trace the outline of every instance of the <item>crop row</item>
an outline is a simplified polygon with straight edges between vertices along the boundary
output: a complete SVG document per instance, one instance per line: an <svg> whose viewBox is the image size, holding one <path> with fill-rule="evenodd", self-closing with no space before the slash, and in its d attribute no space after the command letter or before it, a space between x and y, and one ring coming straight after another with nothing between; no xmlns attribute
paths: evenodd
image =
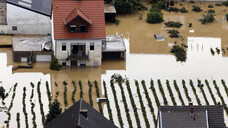
<svg viewBox="0 0 228 128"><path fill-rule="evenodd" d="M64 89L64 102L65 108L66 108L68 104L67 99L67 84L69 84L65 81L63 81Z"/></svg>
<svg viewBox="0 0 228 128"><path fill-rule="evenodd" d="M201 103L196 91L195 86L194 88L193 82L194 81L190 80L190 85L193 91L197 101L198 105L201 105Z"/></svg>
<svg viewBox="0 0 228 128"><path fill-rule="evenodd" d="M164 104L167 105L168 105L168 102L165 95L162 84L161 83L160 79L159 78L157 82L158 82L159 89L163 98Z"/></svg>
<svg viewBox="0 0 228 128"><path fill-rule="evenodd" d="M217 103L216 98L215 100L214 94L213 94L210 86L208 80L205 80L205 84L206 84L208 89L213 101L214 105L218 104Z"/></svg>
<svg viewBox="0 0 228 128"><path fill-rule="evenodd" d="M116 107L117 111L117 114L119 122L121 128L125 127L124 126L121 114L120 109L118 102L118 98L117 97L115 88L113 80L111 80L110 83L112 90L113 94Z"/></svg>
<svg viewBox="0 0 228 128"><path fill-rule="evenodd" d="M160 106L160 102L157 95L154 85L154 81L151 79L150 83L151 87L150 88L152 91L155 98L155 101L158 108Z"/></svg>
<svg viewBox="0 0 228 128"><path fill-rule="evenodd" d="M84 99L83 98L83 94L85 94L83 92L82 83L83 82L79 81L80 94L80 98Z"/></svg>
<svg viewBox="0 0 228 128"><path fill-rule="evenodd" d="M90 81L88 81L89 91L89 95L90 105L93 106L92 93L92 85Z"/></svg>
<svg viewBox="0 0 228 128"><path fill-rule="evenodd" d="M124 89L123 88L121 80L120 82L119 80L118 84L120 88L121 92L121 94L124 105L126 115L129 126L129 128L133 128L132 122L129 112L128 103L127 105L126 97L124 93Z"/></svg>
<svg viewBox="0 0 228 128"><path fill-rule="evenodd" d="M26 87L24 87L23 90L23 96L22 101L23 107L23 111L25 118L25 124L26 128L29 128L28 119L28 114L26 110L26 105L25 101L26 95Z"/></svg>
<svg viewBox="0 0 228 128"><path fill-rule="evenodd" d="M20 128L20 113L17 113L16 115L17 127L18 128Z"/></svg>
<svg viewBox="0 0 228 128"><path fill-rule="evenodd" d="M227 95L228 98L228 87L226 85L225 81L222 79L221 81Z"/></svg>
<svg viewBox="0 0 228 128"><path fill-rule="evenodd" d="M109 116L109 120L113 123L114 123L113 119L112 110L110 106L110 102L109 102L107 94L107 90L105 81L103 81L103 85L104 89L105 98L107 98L107 102L106 100L108 112Z"/></svg>
<svg viewBox="0 0 228 128"><path fill-rule="evenodd" d="M142 113L144 118L145 123L147 128L150 128L149 120L148 120L145 107L143 102L142 97L141 95L139 86L138 81L135 81L135 85L137 89L137 93L138 95L141 108Z"/></svg>
<svg viewBox="0 0 228 128"><path fill-rule="evenodd" d="M203 95L205 101L208 106L209 104L207 97L203 88L203 86L200 86L202 85L201 80L198 80L198 85L200 85L199 87Z"/></svg>
<svg viewBox="0 0 228 128"><path fill-rule="evenodd" d="M182 105L184 106L185 104L183 98L182 98L180 90L178 85L177 84L176 80L174 80L174 87L178 94L179 100L180 100Z"/></svg>
<svg viewBox="0 0 228 128"><path fill-rule="evenodd" d="M189 95L188 90L187 88L184 80L182 80L182 83L183 87L186 97L188 100L188 102L191 102L191 99Z"/></svg>
<svg viewBox="0 0 228 128"><path fill-rule="evenodd" d="M154 124L156 127L157 122L154 112L154 110L152 102L146 87L145 81L143 80L142 79L141 83L143 87L144 91L148 104L149 107L153 117Z"/></svg>
<svg viewBox="0 0 228 128"><path fill-rule="evenodd" d="M34 111L35 105L32 101L32 100L34 96L34 84L31 82L30 84L32 88L30 99L31 107L31 112L33 116L32 118L33 128L37 128L36 119L36 113Z"/></svg>
<svg viewBox="0 0 228 128"><path fill-rule="evenodd" d="M98 83L96 80L94 83L96 91L97 97L98 98L100 98L99 88ZM104 114L103 113L103 111L101 103L102 102L98 102L98 105L100 113Z"/></svg>
<svg viewBox="0 0 228 128"><path fill-rule="evenodd" d="M45 116L43 108L43 105L41 97L41 93L40 88L41 82L39 81L37 85L38 101L39 99L40 108L40 110L42 121L43 126L45 123Z"/></svg>
<svg viewBox="0 0 228 128"><path fill-rule="evenodd" d="M174 106L178 105L177 104L175 100L175 98L172 91L171 87L168 80L166 80L167 89L168 89L170 96Z"/></svg>
<svg viewBox="0 0 228 128"><path fill-rule="evenodd" d="M73 104L77 101L75 101L75 94L77 89L75 81L72 81L72 86L73 84L74 89L72 93L72 99L71 97Z"/></svg>
<svg viewBox="0 0 228 128"><path fill-rule="evenodd" d="M47 93L49 104L50 106L52 98L51 95L51 90L50 92L48 81L46 81L46 87Z"/></svg>

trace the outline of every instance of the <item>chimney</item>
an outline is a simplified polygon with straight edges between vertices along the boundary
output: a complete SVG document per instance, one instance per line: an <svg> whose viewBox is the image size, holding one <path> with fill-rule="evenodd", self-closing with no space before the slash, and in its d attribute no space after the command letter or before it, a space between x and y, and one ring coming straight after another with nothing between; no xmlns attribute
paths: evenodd
<svg viewBox="0 0 228 128"><path fill-rule="evenodd" d="M190 115L193 115L194 111L194 109L192 105L190 108Z"/></svg>
<svg viewBox="0 0 228 128"><path fill-rule="evenodd" d="M82 109L81 108L80 113L83 117L87 119L88 117L88 109Z"/></svg>

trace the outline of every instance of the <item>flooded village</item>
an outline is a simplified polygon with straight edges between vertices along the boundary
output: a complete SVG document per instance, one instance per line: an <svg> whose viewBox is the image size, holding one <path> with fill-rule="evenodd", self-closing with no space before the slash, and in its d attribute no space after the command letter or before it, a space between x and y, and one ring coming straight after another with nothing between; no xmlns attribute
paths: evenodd
<svg viewBox="0 0 228 128"><path fill-rule="evenodd" d="M117 2L122 0L116 0L116 3L109 0L82 0L78 1L64 0L0 0L0 75L0 93L2 93L2 86L5 94L0 98L0 127L8 127L12 128L21 127L101 127L141 128L170 127L176 128L183 127L199 127L224 128L228 127L228 77L228 36L228 23L227 19L228 9L224 1L162 1L144 0L130 4L138 7L125 14ZM60 103L58 107L62 109L58 117L53 118L51 122L46 123L50 116L51 107L56 101ZM149 14L156 13L157 17L162 16L163 20L150 23ZM203 23L203 16L213 15L214 21L207 23ZM174 38L170 35L169 31L174 32ZM171 22L176 23L178 27L172 26ZM99 121L106 122L102 127ZM52 71L51 61L55 67ZM194 11L194 6L198 12ZM77 124L73 123L75 119Z"/></svg>

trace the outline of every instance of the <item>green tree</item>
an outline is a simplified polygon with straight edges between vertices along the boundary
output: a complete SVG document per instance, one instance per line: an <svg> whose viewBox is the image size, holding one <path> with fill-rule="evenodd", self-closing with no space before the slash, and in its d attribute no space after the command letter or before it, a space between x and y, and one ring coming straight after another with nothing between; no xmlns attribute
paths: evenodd
<svg viewBox="0 0 228 128"><path fill-rule="evenodd" d="M147 21L146 19L147 22L152 24L156 23L160 23L164 21L163 18L162 14L160 12L152 11L148 13L147 14Z"/></svg>
<svg viewBox="0 0 228 128"><path fill-rule="evenodd" d="M50 104L49 108L49 112L46 116L45 124L47 124L53 120L55 118L62 113L62 109L60 107L60 103L56 98L55 101L51 104Z"/></svg>
<svg viewBox="0 0 228 128"><path fill-rule="evenodd" d="M117 13L126 14L132 13L133 9L133 4L128 0L115 0L114 3L114 5L117 11Z"/></svg>
<svg viewBox="0 0 228 128"><path fill-rule="evenodd" d="M59 71L62 67L58 62L58 59L55 57L53 57L50 63L49 69L50 68L51 70L55 70Z"/></svg>
<svg viewBox="0 0 228 128"><path fill-rule="evenodd" d="M0 96L2 99L3 101L5 97L5 90L1 85L0 90Z"/></svg>

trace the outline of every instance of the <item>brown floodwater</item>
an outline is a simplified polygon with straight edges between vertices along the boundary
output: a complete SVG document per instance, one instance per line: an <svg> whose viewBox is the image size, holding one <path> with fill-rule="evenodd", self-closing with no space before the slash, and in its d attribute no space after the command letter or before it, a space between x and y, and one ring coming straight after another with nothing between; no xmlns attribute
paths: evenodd
<svg viewBox="0 0 228 128"><path fill-rule="evenodd" d="M89 67L83 68L79 67L74 69L68 68L57 71L49 70L49 63L35 63L33 69L20 69L8 74L13 75L13 79L1 78L0 79L4 83L11 81L10 84L12 84L18 80L26 86L30 87L29 83L32 81L34 82L39 80L48 81L51 85L52 96L55 97L57 91L59 91L58 99L61 103L61 107L64 108L64 89L63 82L64 80L68 82L67 89L68 108L72 105L71 97L74 89L71 82L76 80L77 86L77 91L75 96L76 100L80 99L78 81L81 80L83 85L84 99L89 103L88 87L88 79L92 82L98 81L100 90L100 94L103 94L103 87L101 83L104 79L108 85L111 75L118 73L129 78L132 84L134 79L140 80L145 79L148 87L151 78L156 79L160 79L164 81L167 79L171 80L176 79L179 84L182 79L188 80L193 79L195 83L197 79L207 79L211 81L215 79L218 80L223 79L228 82L228 66L227 68L228 60L227 56L228 40L228 24L225 18L225 14L228 13L227 8L223 6L219 7L214 6L216 22L204 25L199 22L202 14L209 10L208 3L194 3L203 9L203 12L198 13L191 11L192 4L183 1L183 6L176 4L175 6L179 8L184 7L190 12L186 13L177 13L162 11L165 23L167 21L180 21L184 26L177 30L180 31L180 35L183 36L185 44L188 46L187 53L187 61L182 63L176 61L175 57L169 51L176 40L178 44L182 43L181 39L174 39L170 38L166 31L171 28L165 28L163 24L150 24L146 23L146 10L142 20L138 19L138 12L128 15L117 15L116 17L121 23L117 25L110 23L106 23L106 31L107 35L119 33L124 35L126 46L126 60L104 60L101 67ZM0 73L5 74L10 71L11 65L15 66L21 64L12 62L12 49L0 49L0 54L2 54L1 63L8 66L0 67ZM211 55L210 48L214 48L225 49L225 53L221 52L220 54ZM164 34L165 41L159 42L155 40L154 35L158 33ZM92 91L94 106L98 111L98 106L96 103L96 92L93 86ZM34 77L27 77L23 80L23 75L34 75ZM188 26L189 22L194 25L190 28ZM47 99L45 99L44 106L48 104ZM58 82L58 87L55 86L54 82ZM109 93L109 97L113 99L112 95ZM45 112L46 114L48 108L46 106ZM110 93L110 86L107 86ZM133 93L136 94L133 86ZM193 34L190 30L194 30ZM15 108L13 112L17 112ZM16 120L14 116L12 120ZM18 102L21 102L21 97ZM151 4L147 4L148 7ZM45 89L43 91L45 94Z"/></svg>

